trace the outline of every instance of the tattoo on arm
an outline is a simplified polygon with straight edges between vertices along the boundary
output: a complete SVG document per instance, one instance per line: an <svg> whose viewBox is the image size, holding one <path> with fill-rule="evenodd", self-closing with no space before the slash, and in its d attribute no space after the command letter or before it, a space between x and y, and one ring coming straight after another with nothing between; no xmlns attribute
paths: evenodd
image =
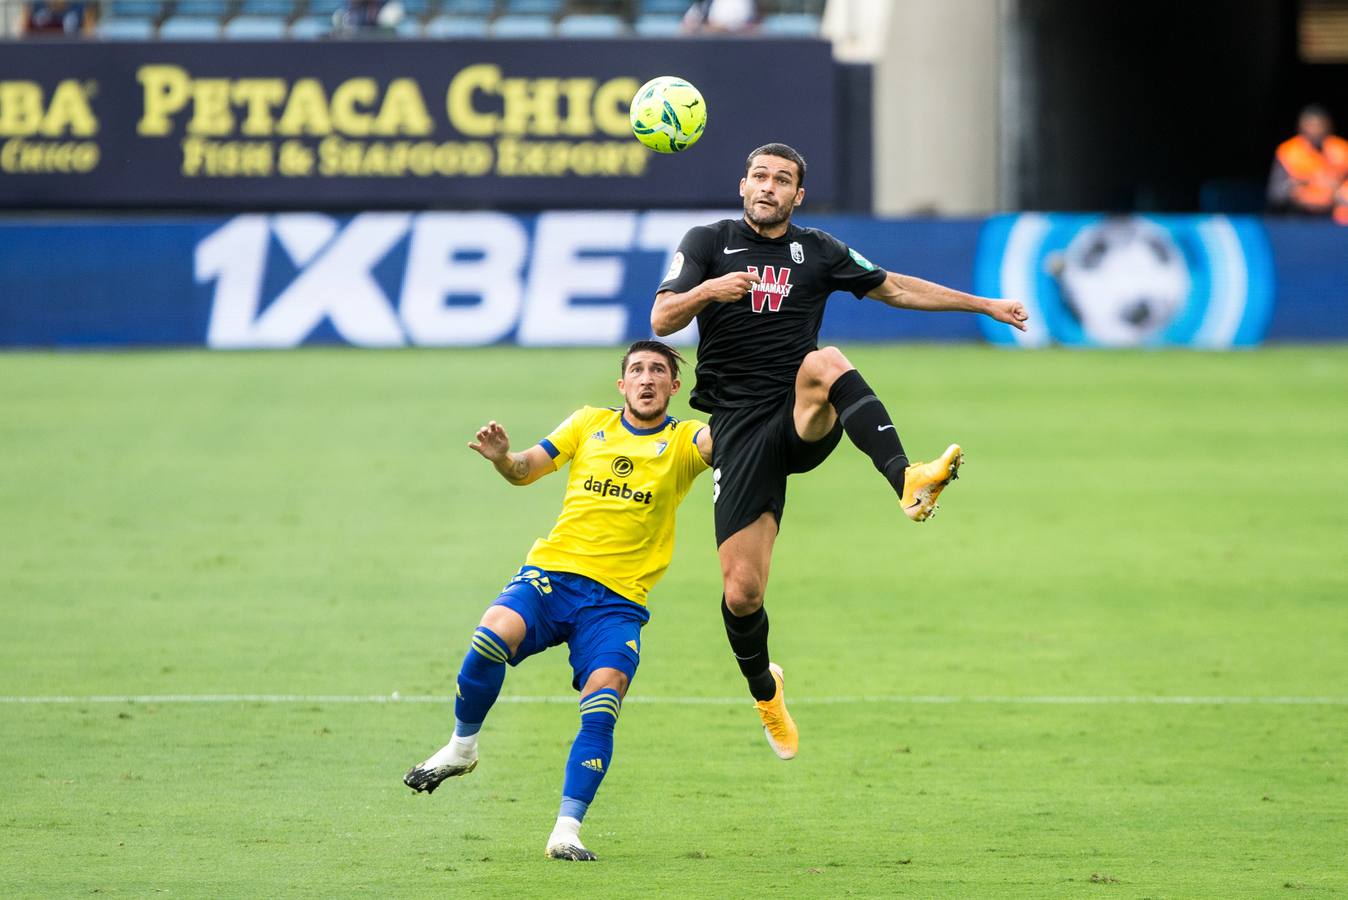
<svg viewBox="0 0 1348 900"><path fill-rule="evenodd" d="M542 463L547 457L536 447L524 452L509 452L503 457L494 462L495 469L502 477L512 484L521 486L529 484L546 474L546 469Z"/></svg>
<svg viewBox="0 0 1348 900"><path fill-rule="evenodd" d="M529 466L523 455L512 455L510 470L510 477L517 481L525 479L529 474Z"/></svg>

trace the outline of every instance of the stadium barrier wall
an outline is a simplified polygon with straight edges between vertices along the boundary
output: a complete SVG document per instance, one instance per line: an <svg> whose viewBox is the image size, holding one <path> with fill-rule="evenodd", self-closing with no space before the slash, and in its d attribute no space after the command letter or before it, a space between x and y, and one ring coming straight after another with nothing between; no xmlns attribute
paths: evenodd
<svg viewBox="0 0 1348 900"><path fill-rule="evenodd" d="M311 344L348 344L360 346L614 345L648 335L652 296L686 230L734 211L501 212L374 212L345 217L314 213L163 218L18 219L0 222L0 347L208 346L215 348L283 348ZM800 216L801 223L826 229L880 265L963 289L1023 299L1035 325L1026 337L978 317L897 311L843 294L830 301L822 338L832 341L987 341L1015 346L1252 345L1265 340L1348 340L1348 229L1330 225L1206 217L1119 218L1027 215L963 221L884 220L853 216ZM678 340L695 339L692 325Z"/></svg>
<svg viewBox="0 0 1348 900"><path fill-rule="evenodd" d="M831 205L837 197L838 97L867 87L839 77L829 44L821 39L721 39L255 42L0 42L0 208L169 208L251 210L486 208L497 209L700 207L732 199L748 150L770 139L798 147L810 162L809 185L814 202ZM629 103L644 81L672 71L703 89L710 117L695 152L659 156L631 139ZM769 88L744 73L778 71L789 58L790 84ZM851 165L870 163L849 150Z"/></svg>

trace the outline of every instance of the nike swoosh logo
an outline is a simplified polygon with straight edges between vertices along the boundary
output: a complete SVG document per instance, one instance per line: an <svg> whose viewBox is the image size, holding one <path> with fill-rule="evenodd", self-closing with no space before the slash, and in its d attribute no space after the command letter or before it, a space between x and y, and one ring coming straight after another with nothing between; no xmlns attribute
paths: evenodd
<svg viewBox="0 0 1348 900"><path fill-rule="evenodd" d="M892 424L884 426L877 426L877 431L882 432L885 430L891 430L896 427Z"/></svg>
<svg viewBox="0 0 1348 900"><path fill-rule="evenodd" d="M728 255L745 251L750 248L739 248L737 249L723 248L723 253Z"/></svg>

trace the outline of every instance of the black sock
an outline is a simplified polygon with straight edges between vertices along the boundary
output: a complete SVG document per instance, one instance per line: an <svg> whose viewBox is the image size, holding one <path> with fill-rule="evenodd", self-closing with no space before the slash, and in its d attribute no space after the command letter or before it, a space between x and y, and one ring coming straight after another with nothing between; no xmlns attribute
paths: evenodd
<svg viewBox="0 0 1348 900"><path fill-rule="evenodd" d="M847 434L853 443L870 457L876 469L886 477L897 495L902 496L905 471L909 463L895 427L886 409L856 369L844 373L834 382L829 393L829 400L836 410Z"/></svg>
<svg viewBox="0 0 1348 900"><path fill-rule="evenodd" d="M765 609L761 607L753 613L742 617L737 616L728 608L723 595L722 610L727 636L740 668L748 682L751 694L757 700L764 701L772 699L776 691L776 684L769 669L770 659L767 646L768 620Z"/></svg>

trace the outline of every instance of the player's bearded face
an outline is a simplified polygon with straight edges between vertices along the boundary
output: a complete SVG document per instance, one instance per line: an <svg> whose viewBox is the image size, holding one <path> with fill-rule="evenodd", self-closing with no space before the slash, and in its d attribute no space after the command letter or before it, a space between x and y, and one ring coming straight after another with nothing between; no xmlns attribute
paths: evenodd
<svg viewBox="0 0 1348 900"><path fill-rule="evenodd" d="M804 191L797 186L797 172L795 164L788 160L770 156L756 157L745 178L741 182L741 191L746 219L759 228L771 228L780 225L789 220L794 209L801 201Z"/></svg>
<svg viewBox="0 0 1348 900"><path fill-rule="evenodd" d="M634 424L647 423L657 423L664 419L671 396L679 388L679 383L673 376L666 359L659 353L644 351L633 354L629 359L623 378L617 383L624 396L626 408Z"/></svg>

